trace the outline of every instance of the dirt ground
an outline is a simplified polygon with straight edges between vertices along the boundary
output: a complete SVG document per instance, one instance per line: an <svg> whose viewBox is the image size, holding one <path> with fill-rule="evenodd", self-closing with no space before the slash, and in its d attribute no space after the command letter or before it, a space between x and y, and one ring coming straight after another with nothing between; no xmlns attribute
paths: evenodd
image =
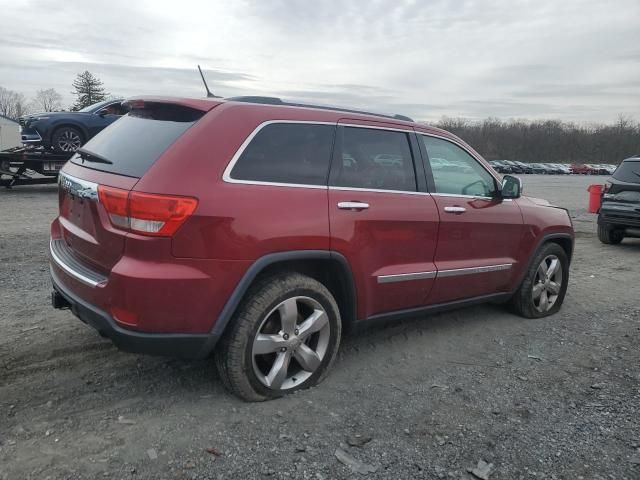
<svg viewBox="0 0 640 480"><path fill-rule="evenodd" d="M490 479L640 479L640 240L625 240L621 246L603 246L595 235L594 216L585 213L587 183L604 180L591 177L524 176L525 192L570 208L578 234L567 299L561 312L543 320L524 320L492 304L398 323L345 338L332 373L319 387L282 399L260 404L243 403L225 392L210 361L190 362L122 353L66 311L54 311L49 304L50 288L47 263L48 226L57 211L56 186L22 187L0 192L0 479L254 479L429 478L473 478L466 472L481 460L494 464ZM362 463L363 474L355 473L335 456L338 448Z"/></svg>

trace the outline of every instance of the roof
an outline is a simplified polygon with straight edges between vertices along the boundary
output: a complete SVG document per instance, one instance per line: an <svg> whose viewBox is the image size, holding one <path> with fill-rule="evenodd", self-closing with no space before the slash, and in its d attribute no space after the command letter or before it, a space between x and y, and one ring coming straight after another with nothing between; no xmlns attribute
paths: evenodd
<svg viewBox="0 0 640 480"><path fill-rule="evenodd" d="M3 119L5 119L17 124L19 124L19 122L11 118L5 116L1 114L0 113L0 118Z"/></svg>

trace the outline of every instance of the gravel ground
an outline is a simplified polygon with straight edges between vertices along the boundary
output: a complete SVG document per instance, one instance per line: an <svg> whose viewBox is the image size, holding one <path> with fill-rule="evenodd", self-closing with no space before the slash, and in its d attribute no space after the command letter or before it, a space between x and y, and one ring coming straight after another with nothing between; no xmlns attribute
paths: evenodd
<svg viewBox="0 0 640 480"><path fill-rule="evenodd" d="M317 388L262 404L245 404L223 391L211 361L190 362L122 353L66 312L54 311L49 305L47 254L48 225L57 210L55 185L0 190L0 301L0 479L224 479L473 478L467 471L482 461L493 464L490 479L640 479L640 349L640 240L625 240L621 246L604 246L596 239L594 216L585 213L587 183L598 181L592 177L553 177L524 175L525 192L570 208L578 234L566 305L558 314L542 320L524 320L492 304L398 323L345 338L332 374Z"/></svg>

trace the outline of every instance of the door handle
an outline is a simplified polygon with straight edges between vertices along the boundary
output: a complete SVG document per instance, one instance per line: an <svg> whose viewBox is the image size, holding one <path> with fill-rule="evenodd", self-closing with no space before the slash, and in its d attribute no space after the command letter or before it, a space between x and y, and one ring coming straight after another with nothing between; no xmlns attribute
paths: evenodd
<svg viewBox="0 0 640 480"><path fill-rule="evenodd" d="M367 209L369 208L369 204L367 203L355 201L346 201L344 202L340 202L336 205L339 209L348 210L362 210Z"/></svg>
<svg viewBox="0 0 640 480"><path fill-rule="evenodd" d="M448 213L453 213L460 214L466 212L466 208L457 206L446 206L445 208L444 206L444 211Z"/></svg>

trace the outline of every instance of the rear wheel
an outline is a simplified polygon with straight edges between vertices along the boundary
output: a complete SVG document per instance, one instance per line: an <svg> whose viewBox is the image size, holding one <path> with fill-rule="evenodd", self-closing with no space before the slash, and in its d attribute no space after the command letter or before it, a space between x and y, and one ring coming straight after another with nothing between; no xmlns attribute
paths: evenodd
<svg viewBox="0 0 640 480"><path fill-rule="evenodd" d="M601 225L598 225L598 237L601 242L605 244L619 244L623 240L624 236L624 232L621 230L613 228L608 229Z"/></svg>
<svg viewBox="0 0 640 480"><path fill-rule="evenodd" d="M327 374L336 356L341 336L341 319L335 299L323 284L309 277L296 273L286 273L264 279L253 287L231 322L215 353L216 365L225 386L233 393L247 401L261 401L282 396L297 390L308 388L320 382Z"/></svg>
<svg viewBox="0 0 640 480"><path fill-rule="evenodd" d="M66 126L55 130L51 138L52 149L59 153L69 153L74 152L84 144L82 133L77 128Z"/></svg>
<svg viewBox="0 0 640 480"><path fill-rule="evenodd" d="M569 264L567 255L563 248L555 243L546 243L537 252L518 290L511 299L511 304L516 313L527 318L540 318L554 314L560 309L566 293L569 275Z"/></svg>

